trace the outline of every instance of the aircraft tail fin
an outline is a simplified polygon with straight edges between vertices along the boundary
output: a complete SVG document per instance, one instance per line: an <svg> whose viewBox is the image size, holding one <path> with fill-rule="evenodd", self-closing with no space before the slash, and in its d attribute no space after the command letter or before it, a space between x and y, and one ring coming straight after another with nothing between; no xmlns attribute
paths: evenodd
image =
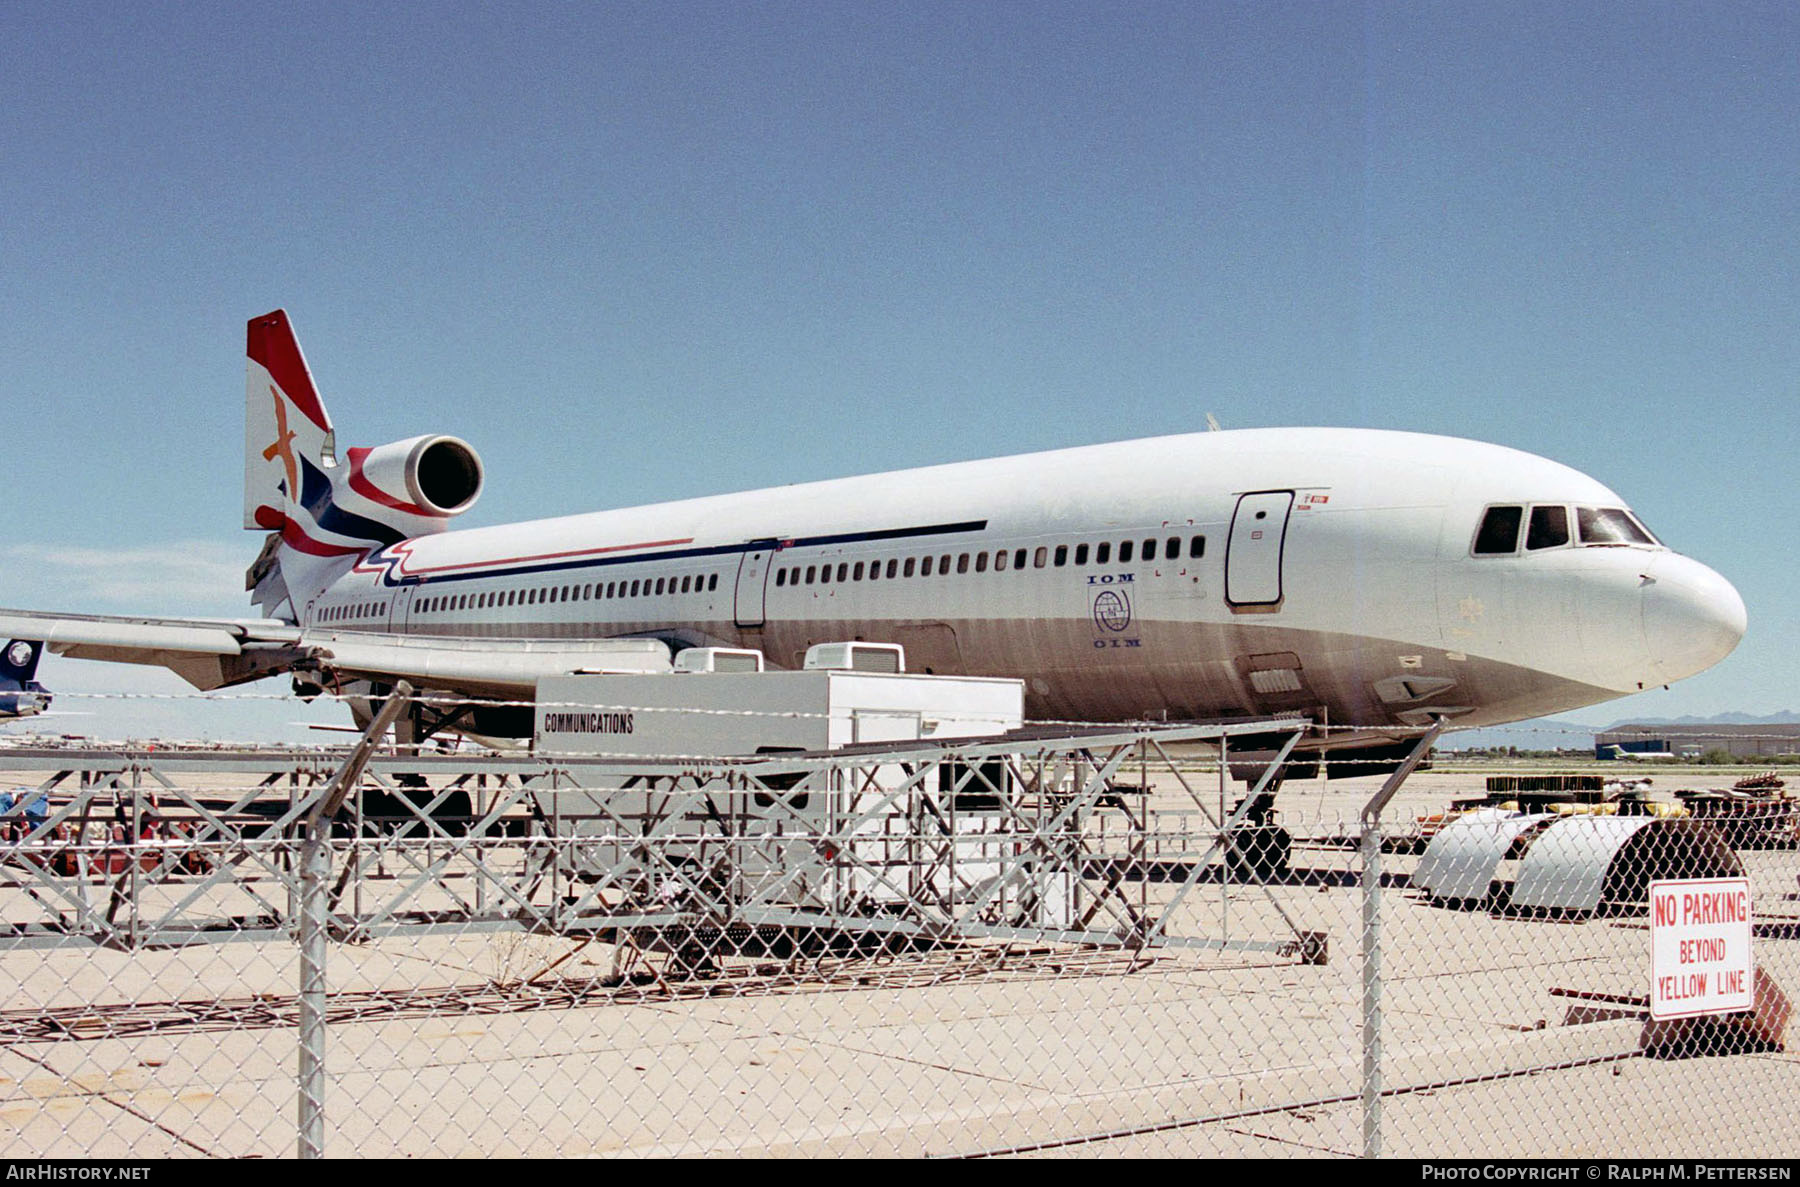
<svg viewBox="0 0 1800 1187"><path fill-rule="evenodd" d="M51 694L34 679L43 649L42 642L13 639L0 652L0 719L33 715L47 708L52 699Z"/></svg>
<svg viewBox="0 0 1800 1187"><path fill-rule="evenodd" d="M43 645L39 642L24 640L12 640L0 654L0 683L11 689L22 688L33 681L41 657Z"/></svg>
<svg viewBox="0 0 1800 1187"><path fill-rule="evenodd" d="M306 465L321 473L335 464L335 439L330 417L323 405L285 310L276 310L247 322L246 446L244 528L281 531L286 525L291 504L303 500L306 493Z"/></svg>
<svg viewBox="0 0 1800 1187"><path fill-rule="evenodd" d="M274 533L246 578L254 600L271 616L297 622L305 604L365 554L411 537L445 530L450 518L473 506L483 481L479 457L465 441L442 435L425 435L371 449L348 449L340 464L333 427L285 311L276 310L248 322L244 527Z"/></svg>

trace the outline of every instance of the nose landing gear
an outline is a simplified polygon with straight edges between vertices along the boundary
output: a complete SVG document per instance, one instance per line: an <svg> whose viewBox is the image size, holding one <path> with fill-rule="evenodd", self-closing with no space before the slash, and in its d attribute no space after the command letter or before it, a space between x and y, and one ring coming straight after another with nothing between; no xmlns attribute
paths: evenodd
<svg viewBox="0 0 1800 1187"><path fill-rule="evenodd" d="M1225 854L1227 869L1232 879L1243 882L1263 882L1283 879L1289 875L1292 844L1292 835L1278 824L1274 803L1276 787L1269 786L1253 797L1246 811L1242 798L1233 807L1231 816L1236 817L1243 810L1241 822L1229 835Z"/></svg>

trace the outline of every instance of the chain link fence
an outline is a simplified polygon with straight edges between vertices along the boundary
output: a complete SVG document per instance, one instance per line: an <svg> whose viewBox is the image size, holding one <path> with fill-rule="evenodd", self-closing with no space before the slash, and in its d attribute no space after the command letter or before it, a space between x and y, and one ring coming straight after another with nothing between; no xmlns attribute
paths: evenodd
<svg viewBox="0 0 1800 1187"><path fill-rule="evenodd" d="M0 812L0 959L11 990L0 1013L0 1154L9 1157L540 1155L1004 1155L1786 1157L1800 1088L1787 1000L1800 984L1800 924L1791 797L1765 786L1729 821L1675 812L1675 774L1648 794L1559 768L1469 768L1286 783L1275 806L1219 773L1220 731L1141 729L742 763L378 757L0 754L0 778L29 789ZM1745 1003L1729 1014L1678 1018L1735 969L1702 928L1673 968L1653 967L1651 884L1743 879L1753 967ZM1717 896L1699 903L1709 925L1741 908Z"/></svg>

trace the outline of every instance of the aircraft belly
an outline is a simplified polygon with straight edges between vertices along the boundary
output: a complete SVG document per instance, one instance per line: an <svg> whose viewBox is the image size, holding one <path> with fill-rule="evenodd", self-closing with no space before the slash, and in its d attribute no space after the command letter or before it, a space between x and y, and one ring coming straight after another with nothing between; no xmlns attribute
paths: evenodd
<svg viewBox="0 0 1800 1187"><path fill-rule="evenodd" d="M1201 719L1297 713L1334 726L1413 727L1444 711L1456 726L1472 726L1560 712L1611 698L1611 691L1518 666L1406 642L1243 622L1203 623L1135 620L1121 632L1087 619L946 620L846 623L842 621L768 622L760 631L736 633L734 643L764 648L773 666L794 667L813 643L853 638L909 644L908 670L1020 678L1026 682L1027 712L1034 720Z"/></svg>
<svg viewBox="0 0 1800 1187"><path fill-rule="evenodd" d="M1562 712L1617 695L1604 688L1435 646L1284 625L1278 619L1248 616L1210 623L1108 614L1103 603L1089 616L998 619L938 618L768 620L760 626L741 627L729 618L687 623L521 623L482 632L488 635L567 639L654 635L676 646L719 645L760 648L776 668L798 668L811 644L856 639L900 643L907 648L909 671L1021 678L1026 682L1027 712L1035 720L1207 719L1232 716L1299 715L1334 726L1413 727L1442 712L1457 726L1473 726Z"/></svg>

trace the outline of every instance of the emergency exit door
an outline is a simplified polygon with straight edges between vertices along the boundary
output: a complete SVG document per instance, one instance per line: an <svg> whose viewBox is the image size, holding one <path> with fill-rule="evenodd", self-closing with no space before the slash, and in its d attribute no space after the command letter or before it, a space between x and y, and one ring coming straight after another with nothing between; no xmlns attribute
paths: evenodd
<svg viewBox="0 0 1800 1187"><path fill-rule="evenodd" d="M1278 609L1283 597L1282 569L1286 529L1294 497L1294 491L1251 492L1240 496L1233 516L1227 544L1225 594L1226 600L1233 610L1243 612L1268 612Z"/></svg>

